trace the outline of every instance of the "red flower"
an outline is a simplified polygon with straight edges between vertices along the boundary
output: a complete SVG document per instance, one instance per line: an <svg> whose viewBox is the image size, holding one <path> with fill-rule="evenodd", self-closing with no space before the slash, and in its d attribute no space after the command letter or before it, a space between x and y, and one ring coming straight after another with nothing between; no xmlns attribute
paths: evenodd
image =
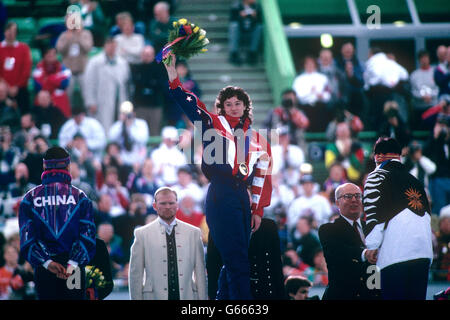
<svg viewBox="0 0 450 320"><path fill-rule="evenodd" d="M191 35L192 33L192 29L190 25L183 25L183 27L187 35Z"/></svg>

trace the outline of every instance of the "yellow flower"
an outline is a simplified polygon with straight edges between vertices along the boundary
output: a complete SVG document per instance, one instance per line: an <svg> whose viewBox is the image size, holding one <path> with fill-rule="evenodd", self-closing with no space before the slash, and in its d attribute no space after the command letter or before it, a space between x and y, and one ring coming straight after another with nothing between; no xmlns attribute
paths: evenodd
<svg viewBox="0 0 450 320"><path fill-rule="evenodd" d="M200 50L202 51L200 52L207 52L209 50L205 48L204 48Z"/></svg>
<svg viewBox="0 0 450 320"><path fill-rule="evenodd" d="M182 25L186 25L187 23L187 19L181 18L183 19L179 19L178 22Z"/></svg>
<svg viewBox="0 0 450 320"><path fill-rule="evenodd" d="M174 21L173 24L174 29L175 28L178 27L178 22Z"/></svg>
<svg viewBox="0 0 450 320"><path fill-rule="evenodd" d="M197 25L193 30L194 33L197 33L200 29Z"/></svg>
<svg viewBox="0 0 450 320"><path fill-rule="evenodd" d="M94 271L95 273L99 273L100 271L97 267Z"/></svg>
<svg viewBox="0 0 450 320"><path fill-rule="evenodd" d="M205 35L200 35L199 38L199 40L203 40L205 37Z"/></svg>

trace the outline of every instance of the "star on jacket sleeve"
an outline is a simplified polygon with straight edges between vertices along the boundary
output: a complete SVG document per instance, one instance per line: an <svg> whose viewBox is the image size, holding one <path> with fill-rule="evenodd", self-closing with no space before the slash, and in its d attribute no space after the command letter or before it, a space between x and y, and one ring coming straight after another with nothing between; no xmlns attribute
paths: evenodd
<svg viewBox="0 0 450 320"><path fill-rule="evenodd" d="M183 87L178 77L175 80L169 83L170 93L177 103L187 116L192 123L196 121L201 121L204 116L211 118L210 114L207 110L203 102L193 93L183 88Z"/></svg>

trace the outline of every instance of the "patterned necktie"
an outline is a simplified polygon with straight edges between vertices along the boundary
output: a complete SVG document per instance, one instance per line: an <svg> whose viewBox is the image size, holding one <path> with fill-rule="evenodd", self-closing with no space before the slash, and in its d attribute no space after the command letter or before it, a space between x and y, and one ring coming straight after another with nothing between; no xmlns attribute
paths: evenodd
<svg viewBox="0 0 450 320"><path fill-rule="evenodd" d="M358 237L361 241L363 244L364 242L361 237L361 235L358 228L358 224L355 220L353 223L353 228L358 236Z"/></svg>

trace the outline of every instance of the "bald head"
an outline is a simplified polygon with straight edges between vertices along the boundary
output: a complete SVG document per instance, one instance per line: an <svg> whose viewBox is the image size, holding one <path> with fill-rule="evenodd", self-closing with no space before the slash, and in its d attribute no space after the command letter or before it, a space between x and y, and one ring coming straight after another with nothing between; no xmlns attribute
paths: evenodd
<svg viewBox="0 0 450 320"><path fill-rule="evenodd" d="M440 64L446 61L447 53L447 47L443 45L440 45L437 49L436 54Z"/></svg>
<svg viewBox="0 0 450 320"><path fill-rule="evenodd" d="M343 184L336 188L335 193L336 204L338 207L341 214L345 217L351 220L357 220L360 216L363 210L362 205L362 193L360 188L356 185L352 183Z"/></svg>
<svg viewBox="0 0 450 320"><path fill-rule="evenodd" d="M168 23L170 16L169 10L170 8L169 4L166 2L163 1L156 3L153 10L154 16L155 19L160 22L166 24L164 23Z"/></svg>

